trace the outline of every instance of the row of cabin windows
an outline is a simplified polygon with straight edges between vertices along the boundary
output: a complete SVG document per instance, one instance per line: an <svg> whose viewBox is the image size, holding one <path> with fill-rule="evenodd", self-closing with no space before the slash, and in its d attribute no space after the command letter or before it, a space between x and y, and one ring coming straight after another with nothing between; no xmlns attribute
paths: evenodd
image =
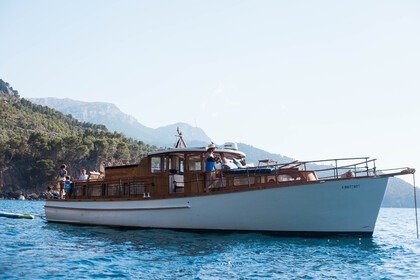
<svg viewBox="0 0 420 280"><path fill-rule="evenodd" d="M172 172L179 173L184 173L184 159L179 157L151 157L151 172L154 173L166 172L167 168ZM188 170L191 171L202 171L202 161L200 156L191 156L189 159L189 163ZM168 165L166 164L168 160Z"/></svg>

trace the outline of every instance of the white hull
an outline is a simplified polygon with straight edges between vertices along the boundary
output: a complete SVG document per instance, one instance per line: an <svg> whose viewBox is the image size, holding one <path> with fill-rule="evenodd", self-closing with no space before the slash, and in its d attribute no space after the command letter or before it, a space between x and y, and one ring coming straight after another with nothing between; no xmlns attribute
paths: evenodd
<svg viewBox="0 0 420 280"><path fill-rule="evenodd" d="M376 178L358 178L311 183L295 186L262 189L250 191L223 193L211 195L153 200L113 201L96 201L48 200L45 205L46 217L48 221L81 224L151 228L157 228L189 230L224 231L259 231L283 234L294 234L298 233L307 234L349 233L372 234L374 230L377 217L389 177L378 177Z"/></svg>

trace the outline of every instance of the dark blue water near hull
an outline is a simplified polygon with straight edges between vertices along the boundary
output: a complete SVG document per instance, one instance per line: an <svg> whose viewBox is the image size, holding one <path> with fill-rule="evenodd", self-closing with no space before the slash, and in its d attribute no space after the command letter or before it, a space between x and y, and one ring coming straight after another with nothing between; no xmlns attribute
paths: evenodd
<svg viewBox="0 0 420 280"><path fill-rule="evenodd" d="M142 230L84 226L49 223L40 217L44 215L44 201L0 201L0 211L38 215L35 220L0 218L0 279L102 279L110 278L133 279L253 279L292 279L296 278L309 279L417 279L420 274L420 242L416 237L414 209L381 209L376 229L372 237L368 238L337 237L333 238L310 238L278 237L252 233L216 233L191 233L160 230Z"/></svg>

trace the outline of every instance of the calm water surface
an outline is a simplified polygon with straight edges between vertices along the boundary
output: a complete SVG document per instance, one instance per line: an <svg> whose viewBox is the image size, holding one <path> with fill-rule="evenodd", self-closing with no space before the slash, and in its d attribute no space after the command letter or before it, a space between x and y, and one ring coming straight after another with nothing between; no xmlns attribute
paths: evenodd
<svg viewBox="0 0 420 280"><path fill-rule="evenodd" d="M420 279L420 241L416 237L415 214L414 209L381 209L375 232L373 238L285 238L254 234L207 234L185 233L161 230L133 230L48 223L44 220L44 201L18 201L2 200L0 204L0 211L32 214L37 215L35 220L0 218L0 279L95 279L114 278L137 279L286 279Z"/></svg>

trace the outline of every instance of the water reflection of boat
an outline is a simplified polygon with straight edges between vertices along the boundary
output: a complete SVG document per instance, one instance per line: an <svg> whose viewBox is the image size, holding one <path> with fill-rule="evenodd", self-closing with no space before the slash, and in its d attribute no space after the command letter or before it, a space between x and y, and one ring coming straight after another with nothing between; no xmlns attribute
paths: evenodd
<svg viewBox="0 0 420 280"><path fill-rule="evenodd" d="M150 153L137 164L105 168L105 175L92 174L88 181L74 183L70 197L64 200L51 199L46 201L45 209L47 221L79 224L172 229L194 231L248 231L263 232L287 235L333 235L337 234L372 235L379 210L389 178L400 174L415 173L414 169L405 169L393 170L386 173L376 170L374 159L364 158L345 158L316 161L297 161L281 164L268 159L260 160L258 166L247 166L245 154L237 149L236 144L228 143L214 149L214 158L224 158L216 167L216 173L204 172L209 147L186 148L181 140L176 147ZM320 169L319 164L330 167Z"/></svg>

